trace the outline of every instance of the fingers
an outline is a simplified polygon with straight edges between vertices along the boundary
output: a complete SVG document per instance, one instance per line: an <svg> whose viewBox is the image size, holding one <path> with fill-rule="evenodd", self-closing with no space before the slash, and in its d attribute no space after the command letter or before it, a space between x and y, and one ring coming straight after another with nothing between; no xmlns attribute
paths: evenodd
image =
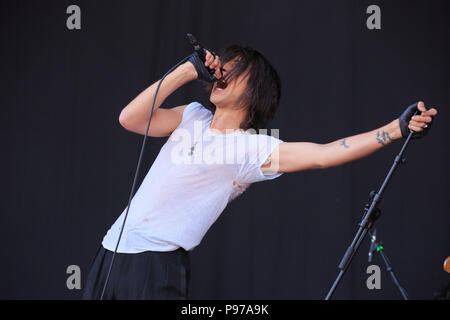
<svg viewBox="0 0 450 320"><path fill-rule="evenodd" d="M210 67L211 65L214 61L214 56L208 51L206 51L206 58L205 65L206 67Z"/></svg>
<svg viewBox="0 0 450 320"><path fill-rule="evenodd" d="M207 52L206 57L205 66L215 70L215 74L214 74L217 79L220 79L222 76L221 70L220 70L222 66L221 67L220 59L218 55L215 56L208 51Z"/></svg>
<svg viewBox="0 0 450 320"><path fill-rule="evenodd" d="M217 55L213 61L210 66L211 69L216 69L221 67L219 56Z"/></svg>
<svg viewBox="0 0 450 320"><path fill-rule="evenodd" d="M425 107L425 105L423 101L419 101L418 104L417 109L418 107L418 110L422 112L426 112L427 110Z"/></svg>
<svg viewBox="0 0 450 320"><path fill-rule="evenodd" d="M423 131L424 128L418 126L412 125L411 122L408 126L408 128L415 132L419 132Z"/></svg>
<svg viewBox="0 0 450 320"><path fill-rule="evenodd" d="M402 114L401 118L402 122L402 133L405 137L404 128L407 121L408 127L411 131L418 133L424 131L422 136L418 135L414 137L422 137L429 129L433 121L433 117L437 115L438 111L434 108L430 108L429 111L422 100L417 103L417 109L413 111L418 111L418 114L411 116L412 108L411 110L412 105L407 109L409 113L404 113L405 115Z"/></svg>
<svg viewBox="0 0 450 320"><path fill-rule="evenodd" d="M215 73L216 78L219 79L222 77L222 70L221 72L222 67L219 56L217 55L212 65L212 67L216 70Z"/></svg>
<svg viewBox="0 0 450 320"><path fill-rule="evenodd" d="M434 108L430 108L432 109L427 110L423 101L419 101L417 107L420 112L421 110L421 115L424 116L433 116L437 115L437 110Z"/></svg>
<svg viewBox="0 0 450 320"><path fill-rule="evenodd" d="M425 122L423 122L411 120L409 123L409 124L414 126L416 127L425 128L429 125Z"/></svg>
<svg viewBox="0 0 450 320"><path fill-rule="evenodd" d="M223 76L221 71L220 68L217 68L214 74L214 76L218 79L222 78L222 76Z"/></svg>
<svg viewBox="0 0 450 320"><path fill-rule="evenodd" d="M423 111L421 115L424 116L436 116L438 112L435 108L432 108L424 112Z"/></svg>
<svg viewBox="0 0 450 320"><path fill-rule="evenodd" d="M417 115L414 116L410 119L413 120L417 122L423 122L428 123L432 122L432 120L431 116Z"/></svg>
<svg viewBox="0 0 450 320"><path fill-rule="evenodd" d="M438 112L434 109L427 110L423 101L419 101L418 105L417 107L420 112L421 110L421 115L416 115L412 117L409 123L408 128L413 131L416 132L420 132L424 130L424 129L428 127L428 124L432 122L432 116L434 116Z"/></svg>

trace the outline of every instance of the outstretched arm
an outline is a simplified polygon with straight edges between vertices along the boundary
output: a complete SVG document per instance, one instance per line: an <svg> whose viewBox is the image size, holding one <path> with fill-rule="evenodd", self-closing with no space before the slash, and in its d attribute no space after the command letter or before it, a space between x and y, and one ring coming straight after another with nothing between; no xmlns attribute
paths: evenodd
<svg viewBox="0 0 450 320"><path fill-rule="evenodd" d="M327 144L320 144L305 142L288 142L282 143L274 150L266 163L261 166L262 171L281 172L291 172L311 169L326 168L337 166L365 157L398 139L403 138L398 118L387 125L371 131L337 140ZM428 110L425 107L423 102L419 102L418 107L422 114L411 117L408 128L416 132L422 131L432 120L432 116L437 115L437 110L433 108Z"/></svg>
<svg viewBox="0 0 450 320"><path fill-rule="evenodd" d="M183 105L171 108L159 108L165 99L177 89L186 83L198 78L198 74L193 64L188 61L181 65L171 72L161 84L155 103L154 109L148 133L149 136L160 137L168 136L177 128L181 121L183 112L186 105ZM119 118L120 124L126 129L133 132L144 135L146 130L156 89L160 81L157 81L143 91L128 104L121 112ZM221 67L219 56L214 57L208 50L206 56L205 66L216 70L216 77L220 79L220 74L219 70Z"/></svg>

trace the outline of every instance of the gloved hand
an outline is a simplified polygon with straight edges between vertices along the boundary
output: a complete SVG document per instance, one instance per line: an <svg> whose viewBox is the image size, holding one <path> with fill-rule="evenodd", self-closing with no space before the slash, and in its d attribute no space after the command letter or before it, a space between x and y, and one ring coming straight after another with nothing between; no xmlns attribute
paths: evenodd
<svg viewBox="0 0 450 320"><path fill-rule="evenodd" d="M403 138L407 138L410 132L413 131L412 139L416 139L424 137L429 131L432 125L433 116L437 115L437 110L433 108L427 109L422 101L409 105L406 109L399 117L399 123L401 132Z"/></svg>
<svg viewBox="0 0 450 320"><path fill-rule="evenodd" d="M198 75L197 79L203 81L212 83L213 82L220 78L221 71L220 70L221 66L219 56L213 54L208 51L206 53L206 60L204 63L195 50L191 55L188 60L194 67Z"/></svg>

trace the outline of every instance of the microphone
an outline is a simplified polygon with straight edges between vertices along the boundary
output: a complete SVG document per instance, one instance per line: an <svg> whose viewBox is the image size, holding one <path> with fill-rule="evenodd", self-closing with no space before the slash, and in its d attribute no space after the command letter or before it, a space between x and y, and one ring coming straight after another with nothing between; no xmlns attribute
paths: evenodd
<svg viewBox="0 0 450 320"><path fill-rule="evenodd" d="M199 73L199 78L200 78L209 82L216 82L216 86L221 89L225 89L229 83L224 79L221 68L220 70L221 76L219 80L215 75L215 70L208 67L205 67L204 63L206 62L206 50L198 41L192 34L188 33L187 36L196 53L202 64L201 66L194 61L190 60L194 65ZM210 52L215 58L215 54L211 51ZM208 73L200 71L205 69Z"/></svg>
<svg viewBox="0 0 450 320"><path fill-rule="evenodd" d="M192 34L188 33L187 36L191 45L193 46L194 50L197 54L200 59L203 63L203 65L206 61L206 50L198 41ZM214 75L215 71L214 69L210 69L209 67L205 67L211 76L216 80L217 80ZM213 56L215 57L214 53L210 51Z"/></svg>
<svg viewBox="0 0 450 320"><path fill-rule="evenodd" d="M377 246L376 241L376 227L371 235L371 244L369 249L368 258L368 262L371 263L373 257L373 253L376 249Z"/></svg>

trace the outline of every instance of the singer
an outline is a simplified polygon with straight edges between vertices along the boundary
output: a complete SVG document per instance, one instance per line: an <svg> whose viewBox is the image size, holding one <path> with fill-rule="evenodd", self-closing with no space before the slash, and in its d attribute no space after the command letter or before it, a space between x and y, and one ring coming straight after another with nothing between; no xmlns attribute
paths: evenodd
<svg viewBox="0 0 450 320"><path fill-rule="evenodd" d="M189 60L179 66L164 79L158 93L148 135L154 137L169 137L159 153L133 198L105 293L104 299L187 299L188 295L190 269L189 262L189 252L195 248L229 202L246 190L253 183L276 178L285 173L303 170L334 167L365 157L399 139L406 137L412 129L415 138L423 137L429 130L433 119L437 114L436 108L427 109L422 101L408 107L399 117L374 130L340 139L326 144L307 142L286 142L257 130L264 129L274 116L280 101L281 83L277 72L268 60L258 51L249 47L233 45L224 49L219 56L207 51L205 63L201 62L195 51ZM106 234L92 264L83 295L83 299L96 299L100 297L125 214L125 209ZM142 92L121 111L119 122L127 130L144 136L157 84L156 82ZM178 88L195 79L207 81L211 106L204 106L196 102L170 108L159 108L165 99ZM216 81L211 81L208 69L213 70Z"/></svg>

